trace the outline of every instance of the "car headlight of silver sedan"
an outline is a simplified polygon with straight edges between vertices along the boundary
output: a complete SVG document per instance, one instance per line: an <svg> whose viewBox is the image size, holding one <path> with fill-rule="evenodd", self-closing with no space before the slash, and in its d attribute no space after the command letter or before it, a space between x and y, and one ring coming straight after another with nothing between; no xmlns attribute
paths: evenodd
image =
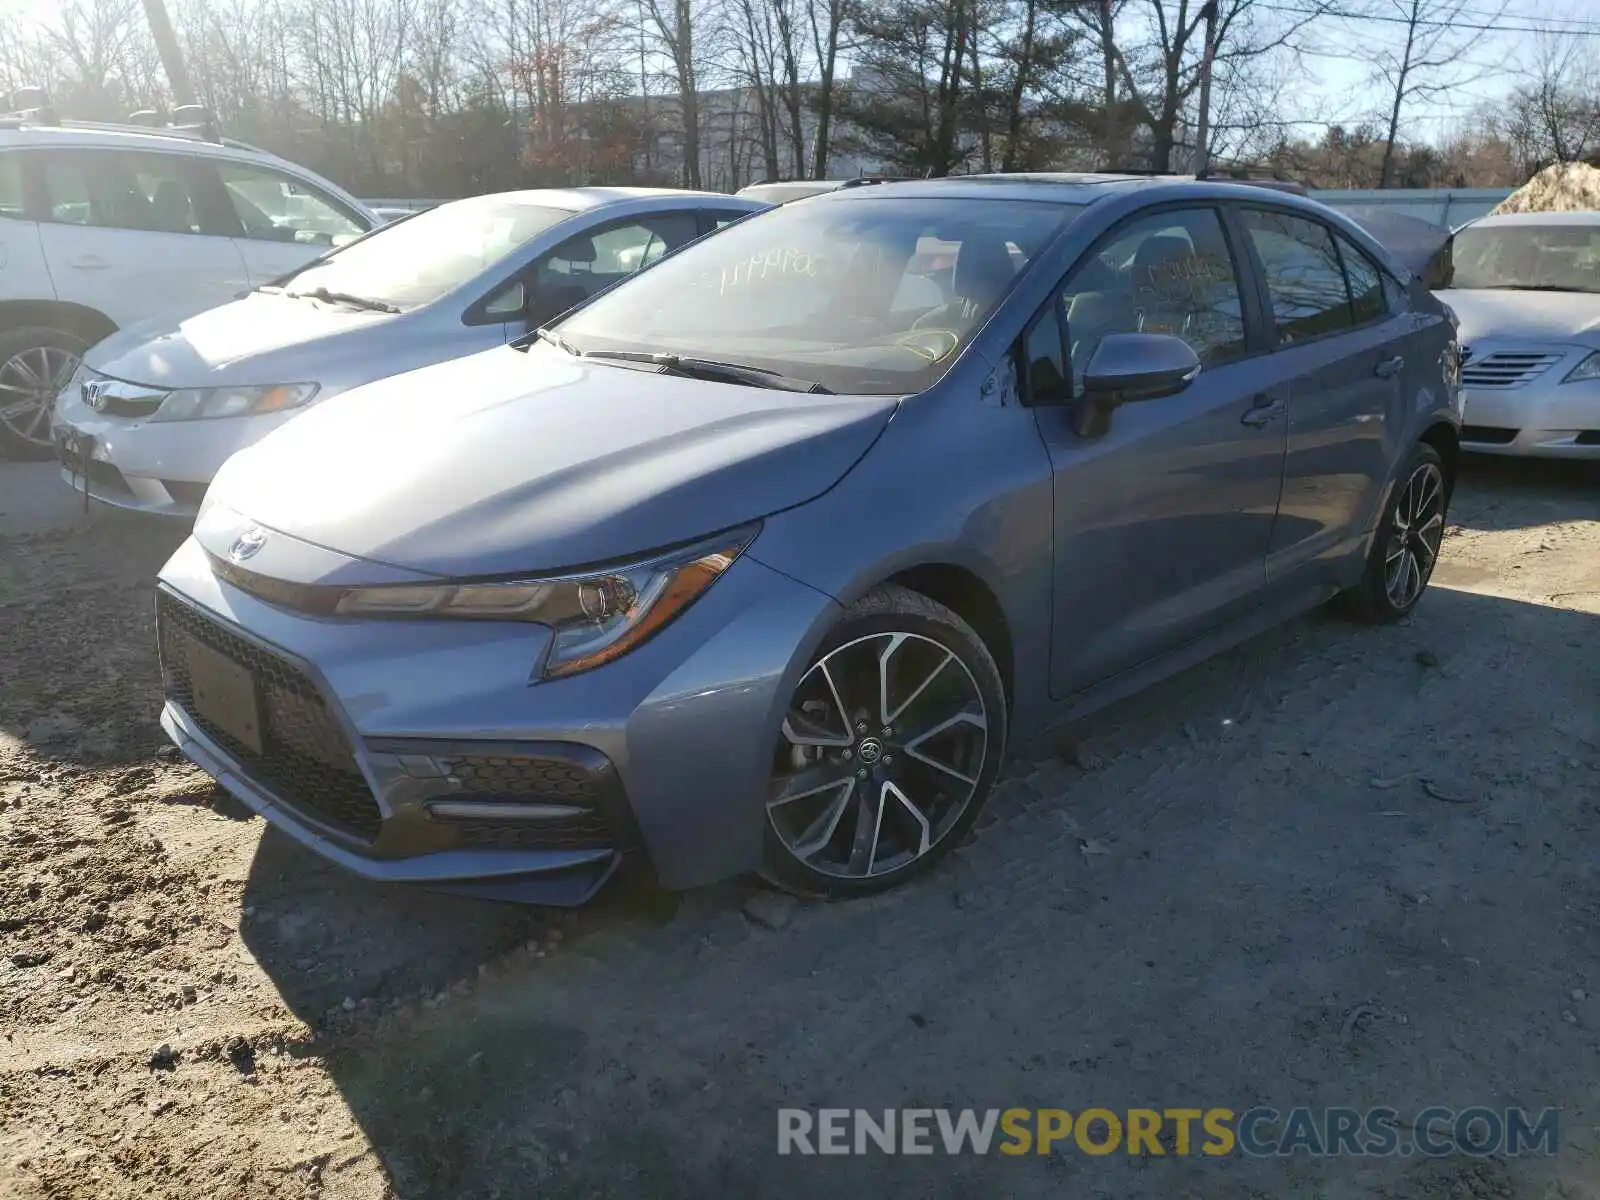
<svg viewBox="0 0 1600 1200"><path fill-rule="evenodd" d="M556 578L429 585L389 585L346 589L334 607L338 614L408 618L443 618L533 622L549 626L555 635L541 670L545 678L563 677L600 666L630 652L688 608L738 557L759 531L759 523L745 526L683 548L631 564Z"/></svg>
<svg viewBox="0 0 1600 1200"><path fill-rule="evenodd" d="M177 421L267 414L301 407L314 398L320 385L313 383L222 387L199 389L180 389L169 392L150 419L154 421Z"/></svg>
<svg viewBox="0 0 1600 1200"><path fill-rule="evenodd" d="M1563 379L1561 383L1568 383L1600 380L1600 350L1590 354L1576 365Z"/></svg>

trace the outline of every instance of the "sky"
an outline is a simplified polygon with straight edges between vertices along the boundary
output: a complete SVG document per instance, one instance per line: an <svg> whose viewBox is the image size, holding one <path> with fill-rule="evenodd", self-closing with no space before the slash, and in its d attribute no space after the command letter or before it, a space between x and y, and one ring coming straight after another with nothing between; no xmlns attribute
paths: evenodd
<svg viewBox="0 0 1600 1200"><path fill-rule="evenodd" d="M1408 137L1431 141L1443 140L1475 109L1504 97L1518 83L1518 74L1537 62L1541 45L1555 40L1588 48L1591 59L1600 69L1600 0L1424 0L1462 6L1460 22L1450 35L1464 44L1457 85L1447 95L1418 99L1405 113L1404 130ZM1376 115L1370 80L1374 45L1396 51L1403 44L1406 28L1398 16L1410 7L1410 0L1343 0L1346 7L1391 14L1392 19L1359 23L1322 22L1318 41L1304 60L1307 77L1290 89L1292 107L1284 119L1307 121L1301 132L1314 137L1328 121L1353 124ZM56 8L60 0L0 0L0 7L16 7L36 20ZM1310 0L1258 0L1262 7L1288 19L1305 10Z"/></svg>

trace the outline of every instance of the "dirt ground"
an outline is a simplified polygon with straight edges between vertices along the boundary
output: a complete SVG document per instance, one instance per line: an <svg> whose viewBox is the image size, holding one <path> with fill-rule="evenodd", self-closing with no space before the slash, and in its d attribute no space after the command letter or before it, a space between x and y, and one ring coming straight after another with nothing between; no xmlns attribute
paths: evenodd
<svg viewBox="0 0 1600 1200"><path fill-rule="evenodd" d="M1538 1198L1600 1196L1600 471L1493 462L1470 466L1433 588L1410 623L1375 632L1317 613L1172 680L1017 758L974 840L931 877L896 895L847 905L786 904L742 881L675 897L627 886L578 914L555 914L379 888L346 877L263 828L162 749L150 582L175 535L102 513L31 536L0 520L0 1196L13 1197L758 1197L917 1196ZM1561 1153L1545 1159L1090 1158L1072 1149L1042 1158L778 1158L778 1106L1227 1106L1559 1107Z"/></svg>

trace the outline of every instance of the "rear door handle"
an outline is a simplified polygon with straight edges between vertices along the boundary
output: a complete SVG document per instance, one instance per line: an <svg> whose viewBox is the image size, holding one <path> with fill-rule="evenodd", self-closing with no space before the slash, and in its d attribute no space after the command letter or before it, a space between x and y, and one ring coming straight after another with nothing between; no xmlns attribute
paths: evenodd
<svg viewBox="0 0 1600 1200"><path fill-rule="evenodd" d="M1402 356L1398 355L1381 361L1374 368L1374 374L1381 378L1390 378L1396 375L1403 369L1405 360Z"/></svg>
<svg viewBox="0 0 1600 1200"><path fill-rule="evenodd" d="M86 255L73 260L68 264L71 268L81 270L101 270L106 269L111 265L98 256Z"/></svg>
<svg viewBox="0 0 1600 1200"><path fill-rule="evenodd" d="M1264 395L1256 397L1255 404L1240 417L1241 424L1256 428L1264 427L1285 410L1285 406L1282 400L1269 398Z"/></svg>

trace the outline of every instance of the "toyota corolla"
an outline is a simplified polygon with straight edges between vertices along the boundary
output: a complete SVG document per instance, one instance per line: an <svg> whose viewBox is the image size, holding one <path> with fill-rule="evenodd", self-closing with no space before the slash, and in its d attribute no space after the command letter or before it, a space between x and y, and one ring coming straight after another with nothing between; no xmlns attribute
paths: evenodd
<svg viewBox="0 0 1600 1200"><path fill-rule="evenodd" d="M225 787L301 843L365 877L544 903L582 903L630 858L676 889L754 870L795 891L847 897L895 886L937 862L970 828L1011 745L1334 597L1367 620L1396 621L1418 604L1438 555L1459 442L1454 331L1445 308L1359 227L1312 201L1251 187L1114 177L929 180L842 190L759 215L673 255L519 343L347 392L231 459L215 480L193 534L162 571L157 607L169 735Z"/></svg>

